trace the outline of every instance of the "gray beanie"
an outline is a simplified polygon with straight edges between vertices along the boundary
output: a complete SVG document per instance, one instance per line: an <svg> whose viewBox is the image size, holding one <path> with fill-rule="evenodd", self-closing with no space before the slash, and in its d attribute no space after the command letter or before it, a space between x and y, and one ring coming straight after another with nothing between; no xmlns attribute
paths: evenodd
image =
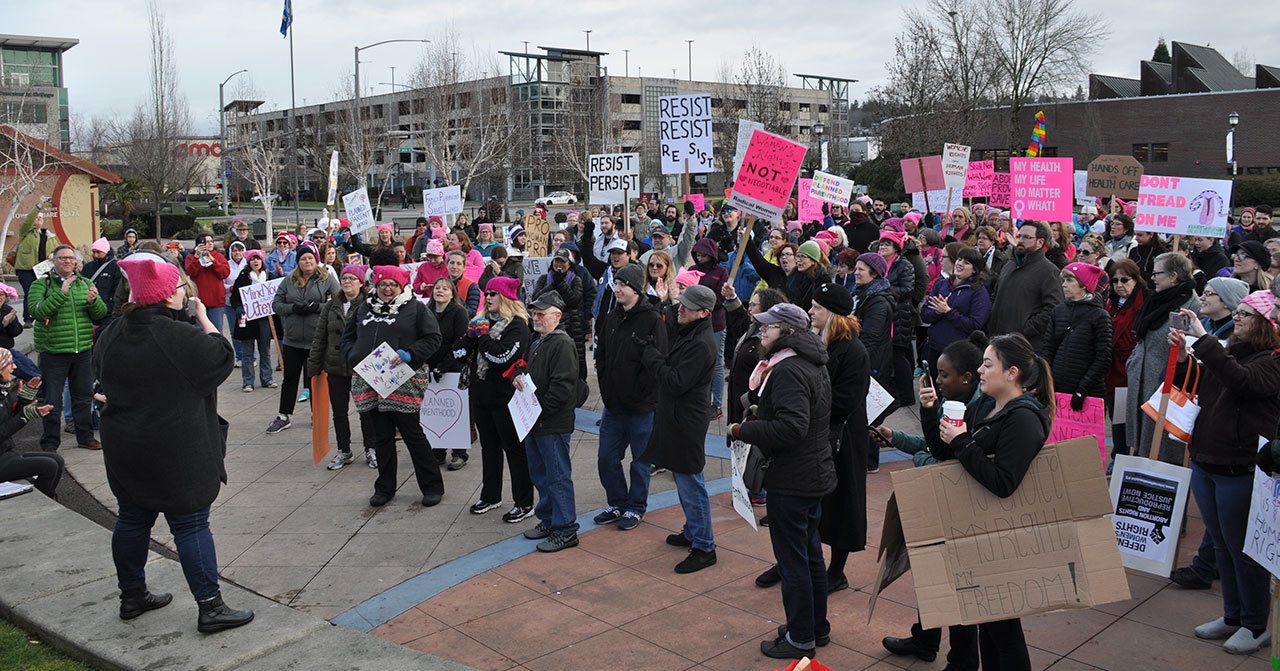
<svg viewBox="0 0 1280 671"><path fill-rule="evenodd" d="M613 279L630 287L643 297L646 292L644 270L638 265L631 262L614 272Z"/></svg>
<svg viewBox="0 0 1280 671"><path fill-rule="evenodd" d="M1235 278L1221 277L1215 277L1208 280L1207 287L1214 290L1228 309L1234 311L1245 297L1250 293L1250 286L1243 281Z"/></svg>

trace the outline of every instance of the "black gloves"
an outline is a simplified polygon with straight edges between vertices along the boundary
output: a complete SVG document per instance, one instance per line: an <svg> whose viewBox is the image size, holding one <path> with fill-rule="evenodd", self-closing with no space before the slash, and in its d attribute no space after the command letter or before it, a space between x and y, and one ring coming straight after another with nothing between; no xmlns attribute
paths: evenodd
<svg viewBox="0 0 1280 671"><path fill-rule="evenodd" d="M304 315L309 314L318 314L320 311L320 305L316 302L308 302L304 303L294 304L292 307L294 314Z"/></svg>
<svg viewBox="0 0 1280 671"><path fill-rule="evenodd" d="M633 332L630 335L633 342L642 347L646 347L653 343L653 335L643 336Z"/></svg>
<svg viewBox="0 0 1280 671"><path fill-rule="evenodd" d="M1277 465L1280 464L1280 439L1273 439L1266 444L1258 453L1256 459L1256 466L1269 476L1275 475Z"/></svg>
<svg viewBox="0 0 1280 671"><path fill-rule="evenodd" d="M1085 395L1081 392L1077 392L1071 396L1070 408L1075 411L1080 411L1083 409L1085 401Z"/></svg>

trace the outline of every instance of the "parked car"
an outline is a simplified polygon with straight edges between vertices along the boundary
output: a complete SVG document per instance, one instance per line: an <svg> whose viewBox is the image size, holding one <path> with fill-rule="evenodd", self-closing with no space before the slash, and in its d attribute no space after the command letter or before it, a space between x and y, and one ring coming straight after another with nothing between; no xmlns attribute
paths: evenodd
<svg viewBox="0 0 1280 671"><path fill-rule="evenodd" d="M577 200L576 196L566 191L556 191L535 200L535 205L541 205L545 206L556 205L564 205L575 204Z"/></svg>

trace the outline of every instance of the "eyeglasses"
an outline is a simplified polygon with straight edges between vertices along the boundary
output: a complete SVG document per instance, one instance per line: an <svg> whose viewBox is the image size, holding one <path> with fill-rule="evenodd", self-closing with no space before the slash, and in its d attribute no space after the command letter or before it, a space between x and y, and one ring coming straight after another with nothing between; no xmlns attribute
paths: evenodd
<svg viewBox="0 0 1280 671"><path fill-rule="evenodd" d="M660 263L649 263L648 266L650 268L657 268L661 269L666 268L666 264Z"/></svg>
<svg viewBox="0 0 1280 671"><path fill-rule="evenodd" d="M1252 310L1246 311L1241 308L1239 308L1232 313L1234 317L1242 320L1247 317L1258 317L1262 315Z"/></svg>
<svg viewBox="0 0 1280 671"><path fill-rule="evenodd" d="M1249 259L1249 255L1243 252L1238 252L1234 254L1233 253L1232 258L1237 261L1243 261Z"/></svg>
<svg viewBox="0 0 1280 671"><path fill-rule="evenodd" d="M1080 249L1078 253L1081 256L1093 256L1097 254L1094 250L1088 249Z"/></svg>
<svg viewBox="0 0 1280 671"><path fill-rule="evenodd" d="M780 257L794 257L796 253L789 251L785 251L780 254Z"/></svg>
<svg viewBox="0 0 1280 671"><path fill-rule="evenodd" d="M73 261L77 260L75 256L59 255L52 258L56 260L61 261Z"/></svg>
<svg viewBox="0 0 1280 671"><path fill-rule="evenodd" d="M400 288L401 285L397 282L388 280L386 281L377 282L376 287L380 289L389 288Z"/></svg>
<svg viewBox="0 0 1280 671"><path fill-rule="evenodd" d="M1035 235L1027 235L1019 234L1016 239L1023 240L1035 240L1039 237Z"/></svg>
<svg viewBox="0 0 1280 671"><path fill-rule="evenodd" d="M1216 297L1220 295L1219 294L1211 290L1206 289L1201 295L1202 298L1206 298L1212 296Z"/></svg>
<svg viewBox="0 0 1280 671"><path fill-rule="evenodd" d="M356 282L360 280L354 276L350 275L345 275L339 279L342 283Z"/></svg>
<svg viewBox="0 0 1280 671"><path fill-rule="evenodd" d="M1157 276L1169 274L1174 274L1169 271L1161 270L1156 270L1151 273L1152 278Z"/></svg>

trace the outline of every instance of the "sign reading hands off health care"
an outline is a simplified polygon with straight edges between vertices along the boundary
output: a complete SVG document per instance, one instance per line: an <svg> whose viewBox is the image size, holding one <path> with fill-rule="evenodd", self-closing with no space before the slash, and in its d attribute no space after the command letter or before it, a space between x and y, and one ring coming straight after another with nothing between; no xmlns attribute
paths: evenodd
<svg viewBox="0 0 1280 671"><path fill-rule="evenodd" d="M1010 159L1011 195L1012 219L1071 222L1074 179L1073 163L1071 158L1027 158L1015 157Z"/></svg>
<svg viewBox="0 0 1280 671"><path fill-rule="evenodd" d="M796 179L806 151L805 146L782 137L758 130L753 133L742 167L729 200L729 204L770 222L780 221L782 212Z"/></svg>
<svg viewBox="0 0 1280 671"><path fill-rule="evenodd" d="M1226 236L1227 218L1230 208L1232 181L1226 180L1174 177L1143 174L1140 179L1137 209L1134 219L1135 230L1154 232L1170 235L1189 235L1220 238Z"/></svg>
<svg viewBox="0 0 1280 671"><path fill-rule="evenodd" d="M714 173L713 156L712 110L710 93L689 95L659 97L659 121L662 174L679 174L684 172L686 158L690 173Z"/></svg>

